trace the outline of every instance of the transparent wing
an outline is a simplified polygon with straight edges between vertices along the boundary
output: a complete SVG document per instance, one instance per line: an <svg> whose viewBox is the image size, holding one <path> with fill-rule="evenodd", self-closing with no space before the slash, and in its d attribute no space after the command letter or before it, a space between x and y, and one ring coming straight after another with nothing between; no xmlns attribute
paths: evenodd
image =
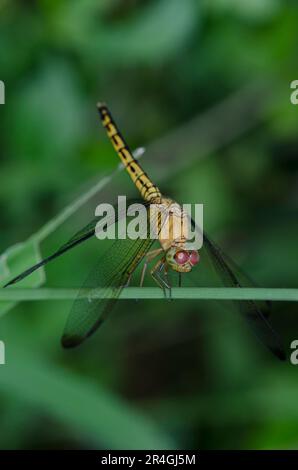
<svg viewBox="0 0 298 470"><path fill-rule="evenodd" d="M154 242L155 241L149 238L145 239L129 240L131 239L117 240L112 246L99 260L91 271L79 292L78 297L74 303L67 321L62 338L62 345L67 348L74 347L78 345L93 333L102 323L108 314L112 309L122 289L127 284L130 277Z"/></svg>
<svg viewBox="0 0 298 470"><path fill-rule="evenodd" d="M152 205L148 204L146 211L147 223L140 226L139 237L135 240L128 238L116 240L112 247L101 257L87 278L79 292L76 300L73 305L65 327L64 333L62 337L62 345L67 348L74 347L78 345L93 333L102 323L111 311L123 288L128 282L130 277L151 247L156 240L152 235L154 232L156 237L168 219L165 217L162 222L156 223L160 220L158 211L154 213L151 211ZM152 226L157 230L152 232Z"/></svg>
<svg viewBox="0 0 298 470"><path fill-rule="evenodd" d="M268 348L281 360L285 360L286 356L279 336L275 331L267 319L270 308L270 303L251 300L244 300L242 301L235 301L241 313L247 321L259 340ZM210 257L214 267L221 278L225 286L230 287L245 287L251 284L250 280L247 277L247 283L245 280L246 277L228 257L204 234L204 245Z"/></svg>
<svg viewBox="0 0 298 470"><path fill-rule="evenodd" d="M244 300L235 300L233 302L237 309L249 324L258 339L281 360L285 360L286 356L284 350L280 337L275 331L267 319L271 309L271 303L266 301ZM203 238L204 242L202 251L205 251L222 283L227 287L250 287L255 285L228 256L224 254L220 248L204 233ZM193 228L198 229L194 221L192 221Z"/></svg>
<svg viewBox="0 0 298 470"><path fill-rule="evenodd" d="M100 219L97 217L90 222L76 233L64 244L55 252L51 255L43 259L39 262L18 275L2 287L7 287L20 281L41 267L47 264L51 261L59 257L68 251L85 241L93 237L95 233L95 228ZM126 216L126 209L119 209L117 205L114 206L115 218L111 217L107 217L106 223L106 227L113 224ZM147 205L144 202L139 200L128 201L128 204L137 203L141 203L145 206Z"/></svg>

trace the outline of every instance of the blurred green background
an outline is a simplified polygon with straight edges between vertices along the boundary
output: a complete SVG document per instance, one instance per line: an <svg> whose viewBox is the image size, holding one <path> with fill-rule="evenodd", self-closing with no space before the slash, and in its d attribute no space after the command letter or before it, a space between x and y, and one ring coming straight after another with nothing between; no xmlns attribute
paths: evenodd
<svg viewBox="0 0 298 470"><path fill-rule="evenodd" d="M94 104L99 100L107 102L131 147L146 146L142 164L163 190L181 202L203 202L205 229L262 287L297 287L297 196L298 108L290 103L290 83L298 77L298 11L295 1L269 0L182 0L43 0L30 2L1 0L0 5L0 79L6 83L6 104L1 107L1 169L0 176L1 244L0 273L2 281L33 263L32 242L17 246L36 234L43 257L49 254L92 218L97 202L114 202L117 194L137 195L127 175L118 171L99 191L97 187L116 169L119 162L100 125ZM63 351L58 342L72 302L48 300L1 305L0 338L6 345L6 366L0 366L0 449L76 448L188 448L209 449L298 448L298 370L290 362L280 363L260 346L243 323L222 304L209 301L122 301L101 330L77 350ZM79 287L92 265L98 245L86 243L46 268L48 287ZM293 303L274 303L272 321L290 353L290 342L298 337L297 306ZM94 188L94 196L77 208L72 204ZM63 225L55 217L68 206L72 217L62 217ZM41 282L40 274L35 277L35 285Z"/></svg>

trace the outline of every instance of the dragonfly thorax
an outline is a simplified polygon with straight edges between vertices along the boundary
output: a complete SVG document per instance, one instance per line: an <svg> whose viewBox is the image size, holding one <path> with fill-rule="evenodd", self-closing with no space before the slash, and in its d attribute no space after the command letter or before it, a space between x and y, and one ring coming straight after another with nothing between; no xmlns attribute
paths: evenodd
<svg viewBox="0 0 298 470"><path fill-rule="evenodd" d="M182 209L180 205L171 199L169 198L162 197L161 202L158 204L151 205L150 210L150 217L157 222L157 228L158 238L162 248L166 252L173 246L181 246L182 250L185 243L190 237L190 219L188 213Z"/></svg>

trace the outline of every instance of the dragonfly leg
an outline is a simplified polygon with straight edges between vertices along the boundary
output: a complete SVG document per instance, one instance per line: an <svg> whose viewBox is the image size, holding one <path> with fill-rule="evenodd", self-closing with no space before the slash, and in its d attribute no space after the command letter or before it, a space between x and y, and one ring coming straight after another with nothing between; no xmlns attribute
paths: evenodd
<svg viewBox="0 0 298 470"><path fill-rule="evenodd" d="M142 269L140 284L140 287L144 286L143 285L144 280L146 271L149 263L157 256L163 252L163 249L161 248L150 251L150 252L147 253L145 262Z"/></svg>
<svg viewBox="0 0 298 470"><path fill-rule="evenodd" d="M124 287L129 287L129 286L131 279L132 275L130 274L127 279L126 283L125 283Z"/></svg>
<svg viewBox="0 0 298 470"><path fill-rule="evenodd" d="M169 268L167 263L165 263L164 268L164 278L169 287L169 299L172 300L173 300L172 297L172 286L168 276L168 270Z"/></svg>
<svg viewBox="0 0 298 470"><path fill-rule="evenodd" d="M165 297L166 297L166 292L164 282L160 279L160 275L158 275L158 271L163 264L163 260L159 260L150 272L151 275L154 280L161 289L163 289Z"/></svg>
<svg viewBox="0 0 298 470"><path fill-rule="evenodd" d="M167 283L165 279L161 276L161 272L162 272L165 266L165 260L163 257L162 259L158 261L151 271L151 274L153 278L160 288L162 288L164 293L165 297L167 297L166 293L166 289L170 289L170 287Z"/></svg>

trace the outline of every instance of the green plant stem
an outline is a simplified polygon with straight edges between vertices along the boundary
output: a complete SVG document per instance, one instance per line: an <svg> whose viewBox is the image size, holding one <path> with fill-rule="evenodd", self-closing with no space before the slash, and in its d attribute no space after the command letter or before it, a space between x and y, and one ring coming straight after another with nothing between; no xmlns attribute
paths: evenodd
<svg viewBox="0 0 298 470"><path fill-rule="evenodd" d="M284 301L298 301L298 289L273 288L201 288L173 288L171 293L172 299L178 299L193 300L197 299L206 300L261 300ZM76 298L78 294L78 289L40 288L36 289L32 288L14 288L0 289L0 301L22 301L45 300L71 300ZM147 287L143 288L137 287L124 288L120 295L119 299L165 299L164 293L161 289ZM102 296L100 290L93 291L94 298L99 298ZM91 291L81 292L81 297L88 297ZM111 290L110 296L113 294Z"/></svg>

